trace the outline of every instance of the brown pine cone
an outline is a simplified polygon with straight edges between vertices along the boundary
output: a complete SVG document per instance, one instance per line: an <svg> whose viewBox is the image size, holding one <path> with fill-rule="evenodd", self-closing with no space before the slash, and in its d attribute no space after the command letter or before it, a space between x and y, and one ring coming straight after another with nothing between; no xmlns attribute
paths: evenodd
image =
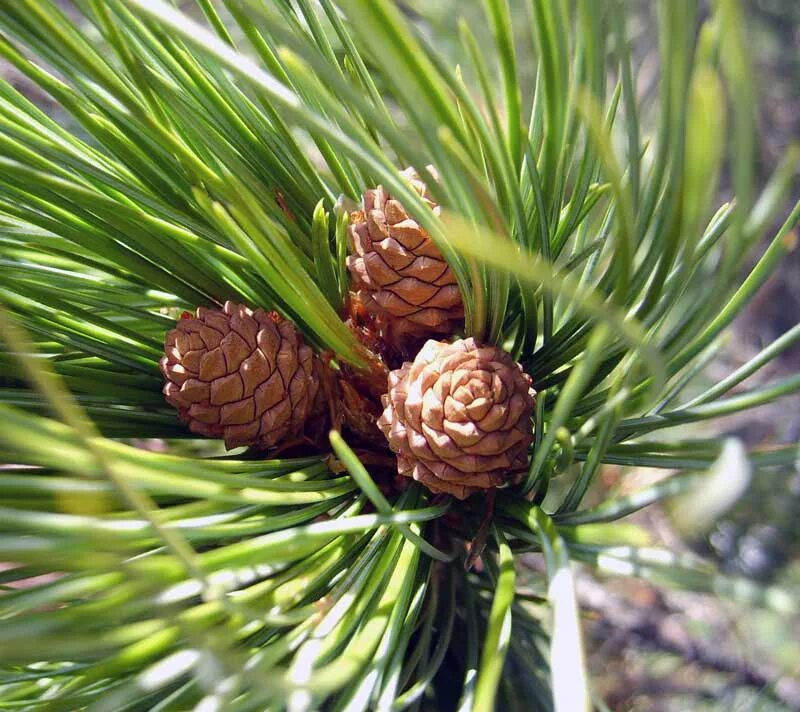
<svg viewBox="0 0 800 712"><path fill-rule="evenodd" d="M529 448L532 442L532 416L535 400L530 378L508 354L494 346L480 346L471 338L450 343L429 340L411 363L407 362L389 375L389 392L382 398L385 408L378 424L396 455L399 474L422 482L433 492L446 492L462 500L478 490L515 482L527 465Z"/></svg>
<svg viewBox="0 0 800 712"><path fill-rule="evenodd" d="M424 229L407 213L402 205L380 186L363 194L363 210L352 213L349 231L352 254L346 259L353 281L353 285L368 311L375 316L378 327L387 340L395 342L407 335L420 338L437 333L452 334L463 320L464 310L461 295L453 272ZM417 192L437 215L440 207L430 199L426 186L412 167L402 173Z"/></svg>
<svg viewBox="0 0 800 712"><path fill-rule="evenodd" d="M318 380L311 348L305 344L293 323L272 312L247 307L227 301L222 310L199 307L194 317L187 313L165 337L165 355L159 363L166 380L163 391L167 401L176 408L182 421L188 423L192 432L212 437L223 437L227 448L249 445L265 448L273 446L285 437L298 434L302 429L318 390Z"/></svg>
<svg viewBox="0 0 800 712"><path fill-rule="evenodd" d="M338 386L339 403L343 420L348 429L360 439L382 447L384 441L375 424L382 412L381 399L386 390L388 370L382 363L376 362L370 370L357 370L344 363L339 371Z"/></svg>

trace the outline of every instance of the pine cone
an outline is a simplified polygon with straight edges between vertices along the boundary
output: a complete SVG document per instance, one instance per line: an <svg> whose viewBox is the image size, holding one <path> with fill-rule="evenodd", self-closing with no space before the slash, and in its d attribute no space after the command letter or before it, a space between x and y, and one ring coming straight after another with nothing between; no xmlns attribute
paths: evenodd
<svg viewBox="0 0 800 712"><path fill-rule="evenodd" d="M305 344L293 323L272 312L247 307L227 301L222 310L199 307L194 318L188 312L165 338L165 355L159 363L166 380L163 391L167 401L177 409L182 421L188 423L192 432L212 437L223 437L227 448L249 445L265 448L273 446L286 436L298 434L302 429L318 390L318 381L311 348Z"/></svg>
<svg viewBox="0 0 800 712"><path fill-rule="evenodd" d="M346 259L355 288L368 311L376 318L378 327L388 340L395 341L406 335L420 338L436 333L452 334L464 317L462 298L454 274L424 229L407 213L402 205L380 186L363 194L363 211L352 212L349 230L352 254ZM440 207L429 198L426 186L411 167L402 173L437 215Z"/></svg>
<svg viewBox="0 0 800 712"><path fill-rule="evenodd" d="M389 375L389 392L383 398L385 409L378 423L397 458L399 474L422 482L433 492L446 492L462 500L477 491L516 481L520 473L527 465L529 448L532 441L532 416L535 400L530 378L508 354L493 346L480 346L471 338L450 343L429 340L412 363L407 362Z"/></svg>

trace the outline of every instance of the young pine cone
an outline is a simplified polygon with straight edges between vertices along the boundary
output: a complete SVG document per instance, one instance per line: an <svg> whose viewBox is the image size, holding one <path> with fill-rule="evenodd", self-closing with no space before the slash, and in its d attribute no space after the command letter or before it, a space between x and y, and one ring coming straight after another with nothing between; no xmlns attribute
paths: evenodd
<svg viewBox="0 0 800 712"><path fill-rule="evenodd" d="M375 319L380 330L392 342L406 335L419 338L436 333L452 334L463 319L464 309L458 285L450 268L426 232L407 211L380 186L363 194L363 210L352 213L349 231L352 255L346 260L358 296ZM427 188L412 167L402 173L434 212L438 214L440 207L429 198Z"/></svg>
<svg viewBox="0 0 800 712"><path fill-rule="evenodd" d="M411 364L407 362L389 375L389 393L383 396L384 411L377 423L397 456L399 474L423 482L432 492L446 492L462 500L480 489L487 489L515 481L528 462L528 450L532 441L532 416L535 400L530 378L508 354L493 346L480 346L471 338L450 343L428 340Z"/></svg>
<svg viewBox="0 0 800 712"><path fill-rule="evenodd" d="M223 437L227 448L249 445L265 448L273 446L287 436L298 434L302 429L318 389L318 380L313 361L313 354L291 322L261 309L252 310L244 306L227 301L222 310L198 307L195 318L187 314L165 337L165 355L159 363L166 380L163 391L167 401L178 410L181 420L188 423L193 432L212 437Z"/></svg>

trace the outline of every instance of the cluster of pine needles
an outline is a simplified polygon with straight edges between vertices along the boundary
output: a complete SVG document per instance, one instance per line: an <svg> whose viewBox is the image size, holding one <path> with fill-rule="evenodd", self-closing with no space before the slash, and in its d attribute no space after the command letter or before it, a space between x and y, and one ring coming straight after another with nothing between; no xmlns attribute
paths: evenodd
<svg viewBox="0 0 800 712"><path fill-rule="evenodd" d="M701 531L757 478L797 461L796 445L747 451L739 441L710 438L706 421L756 407L800 390L798 373L753 388L745 381L800 338L797 325L718 383L702 377L730 326L792 247L800 203L774 233L799 158L793 147L759 195L754 188L754 96L741 1L717 0L701 19L697 0L658 1L659 80L656 95L641 98L626 0L485 0L481 27L460 23L443 37L391 0L197 0L180 10L165 0L0 1L0 57L36 87L36 102L0 81L0 423L0 664L0 707L5 710L464 710L602 710L586 674L573 575L577 566L797 613L797 600L787 592L721 574L708 560L662 548L625 516L668 497L686 531ZM274 310L297 325L309 345L350 369L365 366L360 345L340 317L349 285L346 263L348 219L364 188L381 184L422 222L456 276L465 306L465 335L502 348L529 373L538 392L528 470L517 485L498 491L490 521L477 502L434 498L420 485L385 494L342 435L331 432L327 452L271 458L194 439L162 398L162 340L181 311L233 301ZM651 483L631 495L602 490L597 477L606 464L651 469ZM431 164L440 175L429 187L443 213L434 215L397 170ZM723 173L737 198L717 205L717 186ZM546 577L527 568L535 556L544 557Z"/></svg>

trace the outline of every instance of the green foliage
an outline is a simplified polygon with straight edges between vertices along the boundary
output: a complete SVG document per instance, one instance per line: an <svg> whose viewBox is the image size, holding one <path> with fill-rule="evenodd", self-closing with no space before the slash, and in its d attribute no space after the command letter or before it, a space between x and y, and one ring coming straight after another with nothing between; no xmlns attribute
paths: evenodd
<svg viewBox="0 0 800 712"><path fill-rule="evenodd" d="M728 378L690 399L684 392L712 356L721 336L793 245L800 203L776 235L769 235L799 161L794 147L760 196L753 192L752 89L740 3L722 0L695 33L696 0L660 0L660 93L649 102L638 97L624 0L485 0L486 38L461 22L458 67L441 48L454 39L423 32L389 0L199 0L191 18L163 0L77 0L69 17L51 0L0 3L0 55L62 107L69 117L60 125L7 83L0 83L0 363L0 492L0 560L14 564L0 573L0 699L3 709L421 709L588 709L592 698L585 672L570 561L584 562L608 574L642 576L662 584L723 594L789 614L797 604L786 592L721 575L708 561L651 547L621 517L669 496L702 497L706 478L725 478L723 442L703 438L694 424L766 403L800 389L800 375L728 394L800 336L797 326ZM467 334L502 345L524 365L539 392L530 473L518 489L499 494L478 571L465 572L463 541L446 536L445 517L457 517L471 537L484 519L481 504L443 505L415 485L387 499L341 436L332 433L330 456L265 461L245 452L224 457L193 442L162 399L158 367L163 336L181 310L233 299L278 310L298 323L313 345L359 367L366 355L339 317L346 286L344 239L348 206L377 181L388 187L421 220L452 266L465 299ZM591 505L584 500L604 463L679 471L638 493ZM445 212L434 216L398 174L405 165L435 166L441 180L428 182ZM514 574L518 553L543 552L549 584L526 592ZM797 447L738 454L754 477L797 460ZM722 171L731 172L738 199L716 208L714 185ZM135 446L152 438L167 439L166 453ZM680 425L685 440L661 432Z"/></svg>

